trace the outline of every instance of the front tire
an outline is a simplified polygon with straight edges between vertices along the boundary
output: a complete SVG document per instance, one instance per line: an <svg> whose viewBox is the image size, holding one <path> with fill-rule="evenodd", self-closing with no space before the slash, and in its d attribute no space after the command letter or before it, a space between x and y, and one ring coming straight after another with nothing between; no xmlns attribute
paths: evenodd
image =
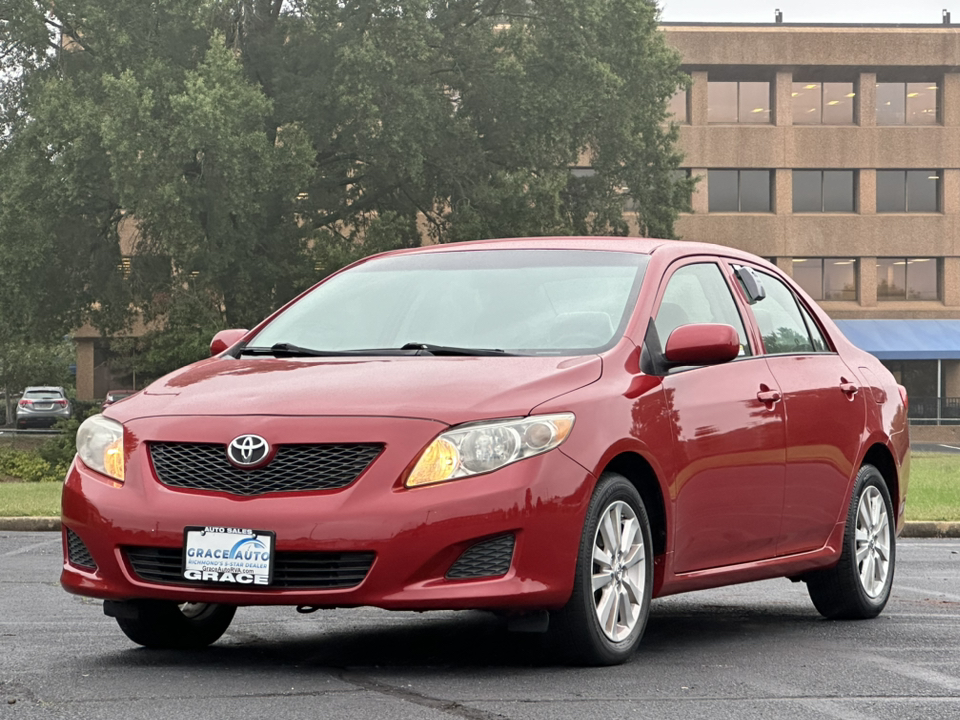
<svg viewBox="0 0 960 720"><path fill-rule="evenodd" d="M222 636L231 623L236 611L236 606L208 603L178 603L171 601L141 600L129 602L129 611L118 614L116 619L120 628L130 640L145 647L159 649L198 649L210 645Z"/></svg>
<svg viewBox="0 0 960 720"><path fill-rule="evenodd" d="M625 477L614 473L604 473L591 498L579 548L573 592L566 606L556 614L554 632L569 659L586 665L614 665L628 660L642 637L649 613L653 579L653 557L650 525L644 505L636 489Z"/></svg>
<svg viewBox="0 0 960 720"><path fill-rule="evenodd" d="M876 617L884 608L889 598L895 570L896 538L893 510L889 491L880 472L873 465L864 465L857 475L848 512L841 556L836 567L810 573L805 578L810 596L817 610L825 617L831 619L866 619Z"/></svg>

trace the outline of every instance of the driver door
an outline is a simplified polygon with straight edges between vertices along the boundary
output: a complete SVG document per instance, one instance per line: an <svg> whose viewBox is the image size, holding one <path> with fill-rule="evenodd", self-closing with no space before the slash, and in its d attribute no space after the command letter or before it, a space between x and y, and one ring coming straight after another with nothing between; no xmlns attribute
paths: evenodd
<svg viewBox="0 0 960 720"><path fill-rule="evenodd" d="M683 573L775 557L781 522L785 471L785 417L777 383L763 357L755 357L728 280L718 263L697 258L674 268L661 291L654 320L658 342L664 347L672 330L689 323L722 323L734 326L741 340L741 355L733 361L715 366L675 368L664 377L663 387L673 429L676 472L670 489L675 507L673 571Z"/></svg>

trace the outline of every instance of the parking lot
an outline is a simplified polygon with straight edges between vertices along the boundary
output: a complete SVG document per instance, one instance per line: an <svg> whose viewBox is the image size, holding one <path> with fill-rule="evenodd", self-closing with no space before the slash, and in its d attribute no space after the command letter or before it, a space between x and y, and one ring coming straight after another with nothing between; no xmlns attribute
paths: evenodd
<svg viewBox="0 0 960 720"><path fill-rule="evenodd" d="M893 598L878 620L849 623L823 621L813 608L802 585L778 580L656 600L639 654L627 665L599 669L556 666L537 635L507 634L498 618L482 613L391 613L370 608L297 615L293 608L242 608L226 636L208 651L192 653L146 651L131 644L101 611L99 602L67 595L59 587L60 539L55 533L7 533L0 535L0 648L0 718L168 718L172 717L393 718L664 718L841 718L960 718L960 542L947 540L902 540Z"/></svg>

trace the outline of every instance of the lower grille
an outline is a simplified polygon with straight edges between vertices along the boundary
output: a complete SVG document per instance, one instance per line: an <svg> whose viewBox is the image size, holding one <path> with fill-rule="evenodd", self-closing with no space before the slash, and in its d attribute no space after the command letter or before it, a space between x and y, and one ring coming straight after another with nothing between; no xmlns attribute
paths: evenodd
<svg viewBox="0 0 960 720"><path fill-rule="evenodd" d="M275 557L272 587L325 589L350 588L360 584L367 575L375 557L374 552L351 552L343 553L321 552L276 552ZM124 551L135 573L140 579L151 582L182 585L201 585L209 583L188 580L182 577L182 550L178 548L126 547Z"/></svg>
<svg viewBox="0 0 960 720"><path fill-rule="evenodd" d="M510 534L477 543L466 550L447 572L446 577L450 579L458 579L502 576L506 574L511 565L515 541L514 535Z"/></svg>
<svg viewBox="0 0 960 720"><path fill-rule="evenodd" d="M66 529L67 549L68 559L71 564L86 569L97 570L97 565L88 549L78 535L68 528Z"/></svg>

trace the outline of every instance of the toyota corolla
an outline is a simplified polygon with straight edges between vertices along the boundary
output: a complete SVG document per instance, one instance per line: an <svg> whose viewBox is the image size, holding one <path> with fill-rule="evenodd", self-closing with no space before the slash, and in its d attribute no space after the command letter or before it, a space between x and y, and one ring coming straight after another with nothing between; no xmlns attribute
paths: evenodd
<svg viewBox="0 0 960 720"><path fill-rule="evenodd" d="M876 359L852 346L811 299L777 268L753 255L709 244L628 238L532 238L463 243L387 253L352 264L289 303L252 330L223 330L212 342L212 357L176 371L82 424L63 492L63 588L104 601L104 610L134 642L150 647L201 647L223 635L240 605L290 605L305 610L360 606L413 610L488 609L547 628L580 663L611 664L628 659L643 634L652 597L774 577L804 581L817 611L829 618L870 618L880 613L890 594L910 472L905 391Z"/></svg>

